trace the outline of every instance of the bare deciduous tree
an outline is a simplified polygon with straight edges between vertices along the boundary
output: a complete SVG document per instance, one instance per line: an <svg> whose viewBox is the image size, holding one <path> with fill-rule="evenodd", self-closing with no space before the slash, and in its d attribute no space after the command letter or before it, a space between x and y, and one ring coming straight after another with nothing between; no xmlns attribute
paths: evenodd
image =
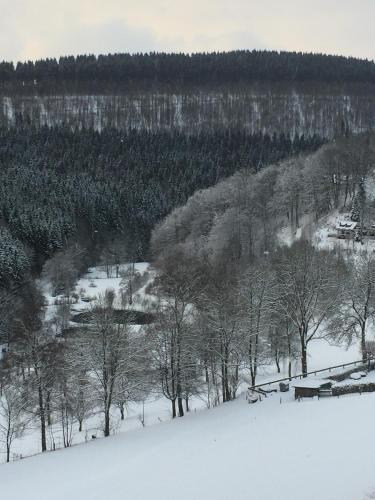
<svg viewBox="0 0 375 500"><path fill-rule="evenodd" d="M366 345L369 322L375 318L375 260L367 253L363 252L350 269L346 277L342 303L336 310L329 324L329 329L332 335L339 340L344 339L351 341L353 337L360 337L362 356L365 362L367 358L367 347Z"/></svg>
<svg viewBox="0 0 375 500"><path fill-rule="evenodd" d="M10 460L11 447L15 439L21 437L26 427L27 423L26 411L27 407L27 396L21 383L14 377L11 383L9 379L2 387L2 390L0 396L0 441L4 444L6 452L6 461L9 462Z"/></svg>
<svg viewBox="0 0 375 500"><path fill-rule="evenodd" d="M299 241L290 248L286 248L279 252L276 262L276 270L281 291L280 300L286 315L298 334L300 349L301 364L303 374L307 374L307 349L310 342L318 336L321 325L333 312L340 303L342 292L342 286L337 262L328 252L316 250L307 241Z"/></svg>
<svg viewBox="0 0 375 500"><path fill-rule="evenodd" d="M259 365L263 362L268 362L270 351L267 345L270 330L274 325L274 313L277 307L277 300L279 292L275 274L270 267L268 261L261 264L254 264L247 269L240 281L241 307L241 326L243 338L244 355L245 365L249 367L252 384L254 386Z"/></svg>
<svg viewBox="0 0 375 500"><path fill-rule="evenodd" d="M177 415L176 408L177 401L178 413L180 417L184 415L183 400L187 401L188 396L192 387L188 376L193 376L194 371L191 365L191 352L194 348L194 336L195 332L193 325L195 311L194 307L197 297L200 292L201 274L195 269L193 260L183 255L160 259L157 264L161 272L155 281L154 290L158 297L158 302L153 306L156 314L156 323L149 328L149 339L153 347L154 359L159 372L159 380L163 394L171 401L173 418Z"/></svg>
<svg viewBox="0 0 375 500"><path fill-rule="evenodd" d="M91 324L76 337L72 347L81 361L92 385L94 399L104 414L104 436L110 436L110 428L111 410L113 406L119 399L119 392L125 390L120 383L134 367L134 363L140 362L138 346L134 344L130 330L125 318L120 322L115 319L114 312L115 296L113 291L107 290L105 294L100 295L91 308Z"/></svg>

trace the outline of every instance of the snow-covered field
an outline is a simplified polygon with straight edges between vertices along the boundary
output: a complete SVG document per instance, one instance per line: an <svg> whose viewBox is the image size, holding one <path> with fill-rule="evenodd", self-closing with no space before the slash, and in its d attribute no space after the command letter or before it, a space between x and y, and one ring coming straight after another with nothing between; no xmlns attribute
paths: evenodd
<svg viewBox="0 0 375 500"><path fill-rule="evenodd" d="M118 436L131 434L135 431L143 429L141 420L144 419L146 428L154 427L171 421L171 410L169 401L159 395L151 395L143 402L129 404L126 410L125 420L121 422L119 410L113 409L111 418L112 426L111 433ZM329 365L349 362L360 359L358 345L353 345L347 350L337 346L330 346L324 339L311 342L311 352L309 358L309 366L311 370L324 368ZM24 435L20 438L15 440L12 449L11 459L16 461L22 458L30 457L41 452L40 443L40 432L37 421L33 425L29 425ZM90 417L84 422L82 432L78 432L78 424L74 425L72 445L90 444L92 437L102 438L103 421L101 412ZM47 444L48 450L63 448L62 428L58 420L48 427L47 438ZM273 366L263 367L257 381L258 383L269 382L286 375L286 365L280 374L276 373L276 368ZM206 402L202 394L201 398L193 397L189 404L193 413L205 413L206 407ZM374 376L372 372L368 377L362 379L361 383L371 382ZM300 368L297 362L293 369L293 373L300 373ZM247 385L244 381L239 392L246 391ZM5 454L0 454L0 462L5 461ZM329 376L329 371L319 376ZM275 410L268 407L271 412ZM29 462L30 458L25 461ZM281 396L285 399L285 395ZM263 405L263 401L259 404Z"/></svg>
<svg viewBox="0 0 375 500"><path fill-rule="evenodd" d="M129 404L126 410L125 420L121 422L119 410L114 408L112 412L112 433L119 434L142 428L141 419L144 417L146 427L169 421L172 419L170 402L159 394L152 394L143 402ZM329 366L360 360L361 356L358 344L354 343L347 349L329 344L323 338L311 342L309 346L308 366L311 371L325 368ZM11 459L16 460L34 455L41 452L40 433L38 422L29 425L21 438L15 440L12 448ZM98 412L84 421L82 432L78 432L78 423L74 425L72 444L76 445L90 441L94 435L98 438L103 437L103 427L102 414ZM63 448L63 442L62 431L60 421L55 421L48 427L47 438L47 446L48 450ZM260 367L260 372L257 378L257 383L266 383L287 376L287 363L281 365L281 373L278 374L274 365ZM205 398L203 393L200 398L195 397L190 400L190 407L193 412L203 411L207 407ZM295 361L292 370L293 374L299 374L301 370L299 362ZM246 384L246 374L244 373L245 378L238 392L246 391L249 382ZM0 463L5 461L5 453L0 453ZM331 374L327 371L322 373L320 377L327 377ZM369 381L367 377L360 382L364 383Z"/></svg>
<svg viewBox="0 0 375 500"><path fill-rule="evenodd" d="M119 297L121 294L121 286L122 278L121 276L132 264L124 264L120 266L120 277L115 278L115 268L111 269L111 275L109 278L104 267L95 267L89 268L88 272L79 279L74 290L79 295L79 299L77 303L72 303L72 312L79 312L90 308L90 302L82 300L82 296L94 301L108 290L114 290ZM150 268L150 264L146 262L134 263L134 271L143 277L148 272L148 280L140 289L136 291L133 298L136 308L141 307L145 294L145 288L154 276L154 271ZM51 296L51 286L47 283L41 283L47 306L47 318L52 319L58 306L55 304L64 298L62 295L55 297Z"/></svg>
<svg viewBox="0 0 375 500"><path fill-rule="evenodd" d="M292 393L271 395L260 403L248 405L243 398L214 409L191 414L184 418L67 449L0 466L0 497L9 500L86 500L127 498L133 500L202 500L363 500L375 485L374 467L375 459L375 435L372 431L375 405L375 394L359 395L295 402Z"/></svg>

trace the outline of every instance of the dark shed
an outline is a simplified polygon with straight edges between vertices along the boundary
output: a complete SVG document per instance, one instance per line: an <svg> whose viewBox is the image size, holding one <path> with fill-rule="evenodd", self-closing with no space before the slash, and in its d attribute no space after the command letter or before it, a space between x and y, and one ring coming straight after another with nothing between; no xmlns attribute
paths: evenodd
<svg viewBox="0 0 375 500"><path fill-rule="evenodd" d="M310 378L305 378L300 380L293 383L293 387L295 388L295 397L296 399L304 397L311 397L318 396L321 390L326 390L331 388L333 382L322 379Z"/></svg>

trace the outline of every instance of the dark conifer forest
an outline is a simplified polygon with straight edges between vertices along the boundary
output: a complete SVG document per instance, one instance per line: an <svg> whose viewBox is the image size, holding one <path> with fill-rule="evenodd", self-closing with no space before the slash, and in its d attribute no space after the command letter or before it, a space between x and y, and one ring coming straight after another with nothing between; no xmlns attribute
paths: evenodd
<svg viewBox="0 0 375 500"><path fill-rule="evenodd" d="M189 196L197 190L208 187L242 169L259 170L264 165L277 162L287 157L315 150L322 142L318 137L304 137L270 136L266 134L248 135L239 130L219 130L192 136L180 133L137 131L120 132L113 129L104 130L100 133L92 130L71 130L65 127L41 128L21 124L13 129L0 129L0 217L8 238L1 240L0 245L8 247L11 236L31 249L37 262L41 262L77 239L84 245L102 242L114 234L121 234L130 243L137 258L146 258L148 250L148 241L152 228L174 208L185 203ZM8 274L20 278L20 271L15 261L13 265L8 264ZM4 247L4 263L8 254Z"/></svg>

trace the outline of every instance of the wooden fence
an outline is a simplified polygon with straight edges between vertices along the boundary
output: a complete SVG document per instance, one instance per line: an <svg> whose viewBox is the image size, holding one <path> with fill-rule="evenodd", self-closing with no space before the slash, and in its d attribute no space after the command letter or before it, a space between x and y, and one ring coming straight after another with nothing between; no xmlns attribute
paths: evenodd
<svg viewBox="0 0 375 500"><path fill-rule="evenodd" d="M291 377L287 377L256 385L248 387L250 390L257 389L263 387L269 386L277 383L290 381L294 379L301 379L309 375L314 375L328 371L330 372L335 369L344 368L351 366L355 367L359 369L367 369L369 370L375 368L375 362L372 357L366 361L360 360L328 367L321 369L312 371L305 374L300 373Z"/></svg>

